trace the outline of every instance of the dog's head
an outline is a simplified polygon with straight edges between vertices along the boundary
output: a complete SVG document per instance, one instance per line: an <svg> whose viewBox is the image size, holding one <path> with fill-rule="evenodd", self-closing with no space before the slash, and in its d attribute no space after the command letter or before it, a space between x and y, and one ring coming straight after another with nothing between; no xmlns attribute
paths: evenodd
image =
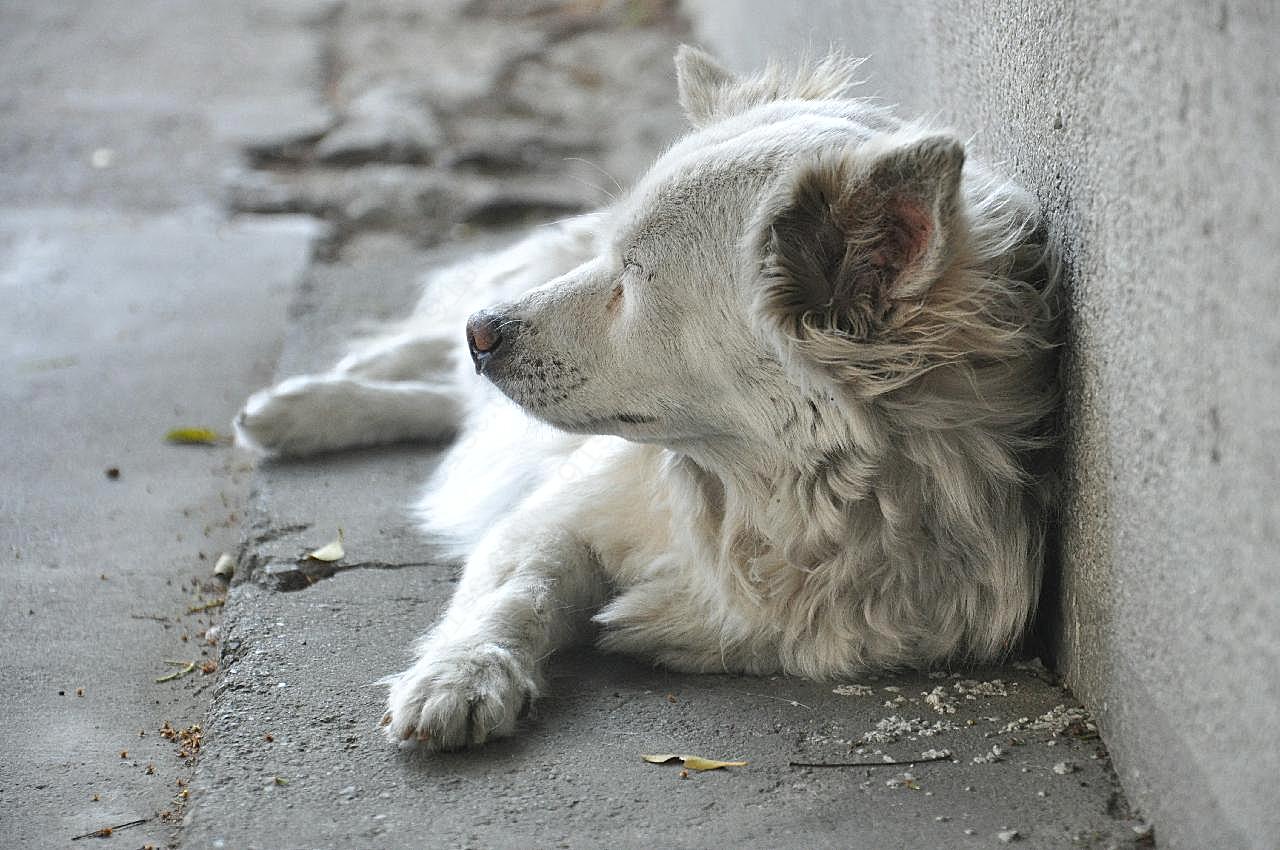
<svg viewBox="0 0 1280 850"><path fill-rule="evenodd" d="M929 371L929 357L954 358L955 337L978 304L947 282L952 265L969 259L967 208L962 199L963 146L955 137L904 126L878 107L841 96L857 64L833 59L793 76L777 70L739 80L696 49L682 48L677 57L680 98L694 129L660 158L632 191L601 216L603 250L592 260L511 302L473 315L467 329L478 369L532 414L566 430L617 435L674 446L721 438L777 440L799 411L844 398L871 398Z"/></svg>

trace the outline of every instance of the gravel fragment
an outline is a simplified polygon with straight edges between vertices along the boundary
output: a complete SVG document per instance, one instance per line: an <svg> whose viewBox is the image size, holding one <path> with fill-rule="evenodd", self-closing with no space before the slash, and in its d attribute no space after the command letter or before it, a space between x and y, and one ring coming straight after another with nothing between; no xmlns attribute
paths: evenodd
<svg viewBox="0 0 1280 850"><path fill-rule="evenodd" d="M1033 721L1025 717L1012 721L1002 728L1001 733L1025 731L1048 732L1056 737L1072 730L1089 735L1097 735L1097 728L1089 712L1082 707L1069 707L1065 705L1059 705Z"/></svg>
<svg viewBox="0 0 1280 850"><path fill-rule="evenodd" d="M879 721L874 729L864 734L860 741L864 743L892 743L901 739L915 740L921 737L929 737L943 732L957 729L956 725L946 720L935 721L931 723L919 718L906 719L898 715L892 715Z"/></svg>
<svg viewBox="0 0 1280 850"><path fill-rule="evenodd" d="M992 764L1002 761L1004 756L1004 749L998 744L992 746L990 752L980 756L974 756L971 763L978 764Z"/></svg>

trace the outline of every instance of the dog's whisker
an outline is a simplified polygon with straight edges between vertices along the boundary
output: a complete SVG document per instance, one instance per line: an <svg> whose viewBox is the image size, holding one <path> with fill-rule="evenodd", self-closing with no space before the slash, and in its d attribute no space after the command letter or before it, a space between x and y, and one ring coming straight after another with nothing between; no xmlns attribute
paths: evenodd
<svg viewBox="0 0 1280 850"><path fill-rule="evenodd" d="M582 157L573 156L563 158L567 162L580 162L594 169L614 183L618 195L605 192L613 200L617 200L617 197L625 193L624 188L614 175L597 163Z"/></svg>

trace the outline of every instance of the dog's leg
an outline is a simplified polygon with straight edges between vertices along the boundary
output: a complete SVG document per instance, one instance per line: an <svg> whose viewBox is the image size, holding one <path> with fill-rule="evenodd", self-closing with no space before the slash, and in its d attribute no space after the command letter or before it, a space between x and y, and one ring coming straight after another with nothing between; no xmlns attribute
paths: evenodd
<svg viewBox="0 0 1280 850"><path fill-rule="evenodd" d="M458 430L469 391L454 379L461 377L471 379L463 332L466 316L474 310L551 280L594 256L596 235L593 216L583 216L535 230L528 238L491 256L485 256L434 272L423 300L402 327L404 331L364 342L326 373L289 379L252 397L234 422L238 443L267 453L297 455L398 441L435 441L451 436Z"/></svg>
<svg viewBox="0 0 1280 850"><path fill-rule="evenodd" d="M368 341L339 361L333 369L335 373L373 380L390 381L419 381L449 372L457 356L464 353L462 344L463 334L460 328L448 328L451 334L439 333L428 335L403 333Z"/></svg>
<svg viewBox="0 0 1280 850"><path fill-rule="evenodd" d="M327 373L290 378L251 397L234 423L239 443L264 452L297 456L338 449L406 440L438 440L451 435L460 423L462 404L458 388L447 379L461 343L447 336L400 333L363 342Z"/></svg>
<svg viewBox="0 0 1280 850"><path fill-rule="evenodd" d="M391 686L384 730L391 741L415 738L434 749L457 749L512 734L521 713L539 693L547 656L575 639L606 595L606 583L590 547L564 524L554 520L548 525L542 510L527 504L487 535L467 562L459 587L442 621L420 641L418 661L409 669L384 681Z"/></svg>
<svg viewBox="0 0 1280 850"><path fill-rule="evenodd" d="M385 733L393 741L416 737L434 749L455 749L512 733L522 709L538 694L547 657L560 648L587 635L591 616L606 600L613 577L606 576L605 561L616 557L636 527L628 523L653 510L653 487L639 479L655 450L607 437L595 437L564 459L539 488L485 534L468 559L458 588L441 622L420 641L418 661L404 673L391 677Z"/></svg>
<svg viewBox="0 0 1280 850"><path fill-rule="evenodd" d="M291 378L251 396L235 422L237 441L249 447L275 454L297 456L344 448L409 440L440 440L452 435L461 420L463 403L457 388L450 383L418 381L381 381L335 373Z"/></svg>

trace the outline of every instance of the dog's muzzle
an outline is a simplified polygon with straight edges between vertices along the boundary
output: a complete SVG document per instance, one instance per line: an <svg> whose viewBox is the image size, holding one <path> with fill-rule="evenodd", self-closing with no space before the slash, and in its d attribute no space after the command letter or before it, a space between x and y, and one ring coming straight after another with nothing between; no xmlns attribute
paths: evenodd
<svg viewBox="0 0 1280 850"><path fill-rule="evenodd" d="M497 314L486 311L481 311L471 315L466 324L466 331L468 346L477 374L482 374L500 353L510 348L510 341L516 327L515 323L504 324Z"/></svg>

